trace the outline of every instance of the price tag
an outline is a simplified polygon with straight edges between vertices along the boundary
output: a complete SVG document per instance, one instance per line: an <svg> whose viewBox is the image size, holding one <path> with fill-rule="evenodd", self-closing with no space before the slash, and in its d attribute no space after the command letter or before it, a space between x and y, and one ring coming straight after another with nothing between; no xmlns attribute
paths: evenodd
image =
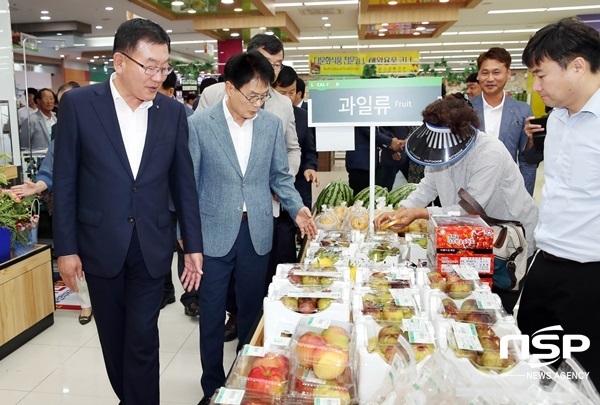
<svg viewBox="0 0 600 405"><path fill-rule="evenodd" d="M314 405L341 405L341 399L339 398L314 398Z"/></svg>
<svg viewBox="0 0 600 405"><path fill-rule="evenodd" d="M479 276L478 271L474 266L466 265L468 264L463 264L461 260L461 265L452 265L453 270L464 280L480 280Z"/></svg>
<svg viewBox="0 0 600 405"><path fill-rule="evenodd" d="M285 347L289 347L289 346L291 342L291 338L283 337L276 337L272 339L271 344L276 346Z"/></svg>
<svg viewBox="0 0 600 405"><path fill-rule="evenodd" d="M401 370L403 367L403 363L402 359L399 354L396 353L392 361L388 375L390 378L392 382L392 386L394 386L399 377Z"/></svg>
<svg viewBox="0 0 600 405"><path fill-rule="evenodd" d="M484 351L479 341L476 330L474 325L469 323L455 323L453 326L454 336L457 344L457 348L466 350L479 351Z"/></svg>
<svg viewBox="0 0 600 405"><path fill-rule="evenodd" d="M477 302L478 308L483 309L500 309L500 305L491 291L485 290L480 290L476 291L473 291L473 295Z"/></svg>
<svg viewBox="0 0 600 405"><path fill-rule="evenodd" d="M336 278L340 278L342 277L342 273L336 269L336 271L331 271L299 270L294 270L292 274L294 275L303 276L314 276L321 277Z"/></svg>
<svg viewBox="0 0 600 405"><path fill-rule="evenodd" d="M461 265L466 265L475 268L478 272L485 273L489 273L491 266L491 257L461 257L460 260Z"/></svg>
<svg viewBox="0 0 600 405"><path fill-rule="evenodd" d="M415 307L415 301L413 296L413 292L409 289L390 289L389 291L394 299L397 306L402 306Z"/></svg>
<svg viewBox="0 0 600 405"><path fill-rule="evenodd" d="M257 346L245 345L242 352L242 355L247 356L264 357L265 353L265 349L261 346Z"/></svg>
<svg viewBox="0 0 600 405"><path fill-rule="evenodd" d="M300 298L322 298L341 299L342 295L340 291L303 291L288 291L287 297Z"/></svg>
<svg viewBox="0 0 600 405"><path fill-rule="evenodd" d="M214 403L221 404L238 405L242 402L245 392L244 390L233 389L229 389L221 387L218 392L217 396Z"/></svg>
<svg viewBox="0 0 600 405"><path fill-rule="evenodd" d="M309 317L306 323L307 326L311 326L323 329L327 329L330 325L331 321L328 319L321 318Z"/></svg>
<svg viewBox="0 0 600 405"><path fill-rule="evenodd" d="M421 343L430 344L434 344L434 338L432 334L428 331L409 331L408 333L409 343L414 343L418 344Z"/></svg>
<svg viewBox="0 0 600 405"><path fill-rule="evenodd" d="M425 332L429 332L429 327L427 319L417 318L412 318L410 319L402 319L402 328L404 331Z"/></svg>

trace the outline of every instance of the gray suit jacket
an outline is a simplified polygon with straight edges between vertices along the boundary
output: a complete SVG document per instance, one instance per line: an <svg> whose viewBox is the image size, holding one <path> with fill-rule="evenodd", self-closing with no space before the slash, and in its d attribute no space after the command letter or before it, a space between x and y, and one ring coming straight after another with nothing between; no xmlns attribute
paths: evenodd
<svg viewBox="0 0 600 405"><path fill-rule="evenodd" d="M48 148L50 141L50 132L47 127L43 113L38 109L36 112L31 114L29 125L26 119L20 129L19 135L20 147L23 148L30 148L30 133L31 135L31 149L41 149Z"/></svg>
<svg viewBox="0 0 600 405"><path fill-rule="evenodd" d="M264 110L269 111L282 120L283 124L289 167L289 172L294 176L298 173L301 160L301 151L298 140L293 108L291 101L288 97L284 96L270 88L269 90L271 97L264 103ZM196 112L209 108L222 101L225 95L225 83L217 83L204 89L201 95L199 103Z"/></svg>
<svg viewBox="0 0 600 405"><path fill-rule="evenodd" d="M242 218L243 203L246 204L250 234L255 251L260 255L268 253L272 247L273 229L272 190L279 198L283 206L293 219L304 205L301 198L294 186L294 179L289 172L281 120L269 112L260 109L253 123L253 136L248 167L243 176L225 117L223 103L218 103L207 110L198 111L188 119L190 133L189 146L193 161L198 193L205 255L216 257L222 257L230 251L238 235Z"/></svg>
<svg viewBox="0 0 600 405"><path fill-rule="evenodd" d="M525 123L525 119L533 114L530 106L525 103L506 96L502 113L499 135L499 139L506 146L514 161L519 163L519 168L523 176L527 191L532 195L534 190L537 166L527 163L523 157L524 149L527 143L527 136L524 130ZM481 122L481 130L485 132L485 124L482 95L481 94L470 100L477 113Z"/></svg>

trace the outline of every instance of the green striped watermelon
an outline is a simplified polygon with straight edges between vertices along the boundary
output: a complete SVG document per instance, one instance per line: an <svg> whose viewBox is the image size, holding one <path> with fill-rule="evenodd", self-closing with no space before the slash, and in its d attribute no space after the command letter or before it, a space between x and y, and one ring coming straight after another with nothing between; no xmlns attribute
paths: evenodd
<svg viewBox="0 0 600 405"><path fill-rule="evenodd" d="M395 188L388 194L387 199L387 203L392 205L395 210L398 206L399 202L406 199L417 187L417 184L413 183L406 183Z"/></svg>
<svg viewBox="0 0 600 405"><path fill-rule="evenodd" d="M328 184L320 193L315 204L317 212L321 212L323 205L334 207L340 205L342 201L346 202L349 207L352 203L353 199L353 192L347 183L341 180L337 180Z"/></svg>
<svg viewBox="0 0 600 405"><path fill-rule="evenodd" d="M367 187L355 195L354 200L354 204L358 201L363 201L363 205L366 209L369 205L370 189L371 188ZM383 187L376 185L375 188L375 199L376 201L379 197L383 197L387 199L388 193L387 189Z"/></svg>

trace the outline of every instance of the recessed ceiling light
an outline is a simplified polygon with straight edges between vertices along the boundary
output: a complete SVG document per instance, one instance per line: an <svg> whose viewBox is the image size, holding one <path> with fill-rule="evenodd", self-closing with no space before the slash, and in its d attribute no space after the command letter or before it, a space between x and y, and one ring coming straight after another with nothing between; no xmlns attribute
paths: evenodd
<svg viewBox="0 0 600 405"><path fill-rule="evenodd" d="M332 24L330 23L325 23L324 26L327 27L331 27Z"/></svg>
<svg viewBox="0 0 600 405"><path fill-rule="evenodd" d="M385 27L389 26L389 23L383 23L381 24L384 28Z"/></svg>
<svg viewBox="0 0 600 405"><path fill-rule="evenodd" d="M60 57L63 58L66 56L63 54L61 54Z"/></svg>
<svg viewBox="0 0 600 405"><path fill-rule="evenodd" d="M424 21L420 24L425 25L429 24L429 21Z"/></svg>
<svg viewBox="0 0 600 405"><path fill-rule="evenodd" d="M167 28L166 33L171 33L174 31L170 29L168 29Z"/></svg>
<svg viewBox="0 0 600 405"><path fill-rule="evenodd" d="M238 37L240 34L236 32L232 32L234 33L231 33L231 37Z"/></svg>
<svg viewBox="0 0 600 405"><path fill-rule="evenodd" d="M75 58L77 59L75 60L79 60L82 58L79 56Z"/></svg>
<svg viewBox="0 0 600 405"><path fill-rule="evenodd" d="M49 16L41 16L40 19L45 20L49 20L52 18Z"/></svg>
<svg viewBox="0 0 600 405"><path fill-rule="evenodd" d="M264 27L259 27L260 30L265 30L268 28Z"/></svg>
<svg viewBox="0 0 600 405"><path fill-rule="evenodd" d="M266 31L265 34L268 35L274 35L274 32L272 31Z"/></svg>
<svg viewBox="0 0 600 405"><path fill-rule="evenodd" d="M422 26L419 26L415 29L418 31L424 31L426 28Z"/></svg>
<svg viewBox="0 0 600 405"><path fill-rule="evenodd" d="M56 33L57 36L62 36L62 33Z"/></svg>
<svg viewBox="0 0 600 405"><path fill-rule="evenodd" d="M329 19L329 17L325 16L321 18L323 21L324 19L324 21Z"/></svg>
<svg viewBox="0 0 600 405"><path fill-rule="evenodd" d="M94 59L90 59L90 62L93 63L96 61Z"/></svg>
<svg viewBox="0 0 600 405"><path fill-rule="evenodd" d="M388 2L388 5L394 6L392 5L396 5L399 3L395 0L392 0Z"/></svg>
<svg viewBox="0 0 600 405"><path fill-rule="evenodd" d="M238 7L239 8L234 8L234 12L239 12L243 11L243 9Z"/></svg>
<svg viewBox="0 0 600 405"><path fill-rule="evenodd" d="M96 59L99 59L99 56L95 56L92 58Z"/></svg>
<svg viewBox="0 0 600 405"><path fill-rule="evenodd" d="M103 27L99 25L94 27L99 30L103 29Z"/></svg>
<svg viewBox="0 0 600 405"><path fill-rule="evenodd" d="M173 6L183 6L185 3L183 1L177 0L176 1L172 1L171 4Z"/></svg>
<svg viewBox="0 0 600 405"><path fill-rule="evenodd" d="M227 32L228 31L231 29L227 28L223 28L223 31Z"/></svg>
<svg viewBox="0 0 600 405"><path fill-rule="evenodd" d="M221 0L221 3L224 4L233 4L234 2L234 0Z"/></svg>
<svg viewBox="0 0 600 405"><path fill-rule="evenodd" d="M386 28L383 28L379 29L379 32L386 32L389 30Z"/></svg>
<svg viewBox="0 0 600 405"><path fill-rule="evenodd" d="M417 36L421 34L420 32L416 31L417 32L413 32L413 35Z"/></svg>
<svg viewBox="0 0 600 405"><path fill-rule="evenodd" d="M380 32L379 34L378 32L378 36L382 36L381 37L385 36L385 33Z"/></svg>
<svg viewBox="0 0 600 405"><path fill-rule="evenodd" d="M109 6L105 7L105 10L108 11L112 11L113 9L113 7Z"/></svg>
<svg viewBox="0 0 600 405"><path fill-rule="evenodd" d="M49 14L49 11L43 10L39 13L44 14Z"/></svg>
<svg viewBox="0 0 600 405"><path fill-rule="evenodd" d="M449 2L449 0L439 0L440 3L445 3Z"/></svg>
<svg viewBox="0 0 600 405"><path fill-rule="evenodd" d="M188 9L188 10L187 12L191 14L195 14L197 11L194 9Z"/></svg>

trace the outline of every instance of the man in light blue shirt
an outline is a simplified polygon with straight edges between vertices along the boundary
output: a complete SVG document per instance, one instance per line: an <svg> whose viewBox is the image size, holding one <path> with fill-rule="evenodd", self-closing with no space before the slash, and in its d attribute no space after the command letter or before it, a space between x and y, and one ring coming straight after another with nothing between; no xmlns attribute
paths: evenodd
<svg viewBox="0 0 600 405"><path fill-rule="evenodd" d="M600 335L596 324L597 316L592 314L598 303L598 286L600 282L600 252L597 233L600 228L600 117L600 34L591 27L569 19L543 27L531 38L524 51L522 59L534 76L533 90L538 92L546 105L555 108L547 121L547 134L544 147L545 163L544 167L545 183L543 187L535 238L539 251L535 255L525 282L518 311L518 325L522 332L531 336L541 329L557 325L568 335L584 335L571 342L573 356L585 369L596 386L600 388ZM528 123L526 131L530 134L541 126Z"/></svg>

